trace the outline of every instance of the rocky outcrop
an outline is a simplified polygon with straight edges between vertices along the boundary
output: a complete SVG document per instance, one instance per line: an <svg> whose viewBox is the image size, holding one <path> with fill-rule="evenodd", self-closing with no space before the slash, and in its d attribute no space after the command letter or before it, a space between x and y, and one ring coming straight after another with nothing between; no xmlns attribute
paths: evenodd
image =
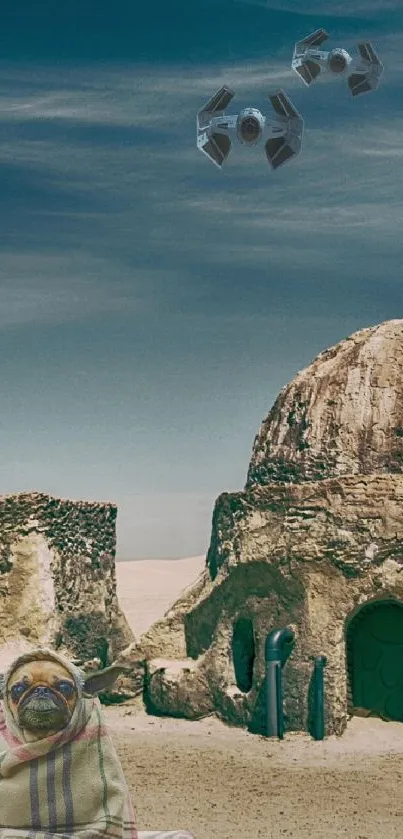
<svg viewBox="0 0 403 839"><path fill-rule="evenodd" d="M289 384L282 390L264 422L255 440L246 486L263 485L276 481L296 482L355 474L388 473L402 473L403 469L403 320L394 320L360 331L321 354Z"/></svg>
<svg viewBox="0 0 403 839"><path fill-rule="evenodd" d="M403 321L393 321L359 332L319 356L282 391L256 437L245 491L220 495L214 509L211 540L204 573L143 637L123 653L126 659L144 668L144 696L149 711L196 718L213 712L227 722L264 734L265 639L272 628L289 626L294 632L295 647L286 665L284 687L286 730L311 730L313 659L320 654L326 655L326 733L342 734L352 707L369 707L389 718L403 720L403 540Z"/></svg>
<svg viewBox="0 0 403 839"><path fill-rule="evenodd" d="M40 493L23 493L0 497L0 664L2 668L17 654L33 646L46 645L59 649L75 660L82 662L95 658L103 665L109 664L134 638L117 600L115 568L116 524L117 507L112 504L81 502L54 498Z"/></svg>

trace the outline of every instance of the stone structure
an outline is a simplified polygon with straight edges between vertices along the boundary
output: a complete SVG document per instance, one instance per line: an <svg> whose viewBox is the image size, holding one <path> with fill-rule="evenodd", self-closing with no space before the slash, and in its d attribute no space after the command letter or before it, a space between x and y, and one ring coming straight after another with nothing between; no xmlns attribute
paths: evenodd
<svg viewBox="0 0 403 839"><path fill-rule="evenodd" d="M122 655L143 670L145 702L151 712L196 718L213 712L226 721L264 734L264 641L271 628L289 626L295 634L295 647L284 669L284 702L287 730L311 730L313 658L325 653L326 733L342 734L354 706L361 706L403 722L403 319L362 330L323 353L282 390L255 440L245 491L220 495L215 505L206 569L194 585L184 592L167 614Z"/></svg>
<svg viewBox="0 0 403 839"><path fill-rule="evenodd" d="M3 669L15 655L37 645L48 645L82 663L95 658L103 665L109 664L134 638L125 618L120 610L116 594L115 555L116 534L115 527L117 508L112 504L81 502L59 499L37 493L0 496L0 665Z"/></svg>

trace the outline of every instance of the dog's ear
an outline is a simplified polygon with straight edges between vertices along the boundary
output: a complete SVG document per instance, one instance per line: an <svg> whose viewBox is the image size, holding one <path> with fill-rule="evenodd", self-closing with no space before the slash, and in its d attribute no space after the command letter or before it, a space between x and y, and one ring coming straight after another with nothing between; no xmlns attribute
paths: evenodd
<svg viewBox="0 0 403 839"><path fill-rule="evenodd" d="M126 665L115 664L102 670L90 673L84 677L83 692L92 696L106 690L111 687L121 673L131 673L131 668Z"/></svg>

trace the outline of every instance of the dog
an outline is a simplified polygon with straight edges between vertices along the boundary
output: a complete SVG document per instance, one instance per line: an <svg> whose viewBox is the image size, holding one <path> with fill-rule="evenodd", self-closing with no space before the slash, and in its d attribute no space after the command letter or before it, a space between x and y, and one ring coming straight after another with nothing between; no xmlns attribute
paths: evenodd
<svg viewBox="0 0 403 839"><path fill-rule="evenodd" d="M0 839L10 839L17 835L22 839L29 839L35 830L36 839L57 839L59 835L87 838L94 835L99 839L138 839L134 810L119 758L112 743L97 694L110 688L120 674L128 671L127 666L116 664L99 671L86 674L62 656L49 649L38 648L18 657L0 678L0 813Z"/></svg>
<svg viewBox="0 0 403 839"><path fill-rule="evenodd" d="M56 660L32 660L19 665L12 672L8 681L7 694L11 714L16 725L20 728L24 741L28 742L43 738L63 729L70 721L76 707L78 692L74 678L68 668Z"/></svg>
<svg viewBox="0 0 403 839"><path fill-rule="evenodd" d="M114 665L85 677L79 672L75 680L72 667L53 657L28 659L23 655L24 661L11 670L7 685L7 696L10 712L15 723L20 729L25 742L35 741L53 734L67 726L71 719L77 704L80 685L83 694L88 697L105 690L110 687L121 673L127 671L127 666ZM4 677L0 676L0 684Z"/></svg>
<svg viewBox="0 0 403 839"><path fill-rule="evenodd" d="M115 664L94 673L86 674L63 657L48 649L40 648L18 657L0 678L0 695L3 707L0 711L0 839L32 839L33 831L36 839L66 839L73 836L79 839L195 839L187 830L137 832L133 807L120 762L109 735L97 694L111 687L120 673L131 671L126 665Z"/></svg>

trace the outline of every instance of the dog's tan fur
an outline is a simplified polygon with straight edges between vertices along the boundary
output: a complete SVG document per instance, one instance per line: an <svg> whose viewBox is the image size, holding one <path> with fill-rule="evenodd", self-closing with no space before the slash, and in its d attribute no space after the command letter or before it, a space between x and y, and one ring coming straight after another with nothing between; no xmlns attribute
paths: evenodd
<svg viewBox="0 0 403 839"><path fill-rule="evenodd" d="M115 664L100 671L87 674L63 656L47 648L37 648L18 656L5 672L0 674L0 696L2 700L0 711L0 832L29 839L33 831L39 838L62 836L57 827L66 835L113 835L118 839L137 839L134 810L121 765L107 728L97 694L110 688L119 674L128 670L128 666ZM69 799L69 813L66 802L65 788ZM68 760L65 747L68 743Z"/></svg>
<svg viewBox="0 0 403 839"><path fill-rule="evenodd" d="M77 700L77 692L71 674L61 663L54 661L32 661L24 664L17 668L11 675L8 686L8 694L11 713L15 721L23 731L26 741L40 739L54 733L64 727L70 720L75 708ZM32 695L32 691L38 686L48 687L50 693L62 708L56 717L49 715L48 726L46 715L40 728L36 729L25 723L23 713L34 699ZM68 681L73 687L72 696L63 696L58 687L60 680ZM24 692L14 699L12 695L12 688L17 685L24 685ZM31 692L31 700L27 698Z"/></svg>

